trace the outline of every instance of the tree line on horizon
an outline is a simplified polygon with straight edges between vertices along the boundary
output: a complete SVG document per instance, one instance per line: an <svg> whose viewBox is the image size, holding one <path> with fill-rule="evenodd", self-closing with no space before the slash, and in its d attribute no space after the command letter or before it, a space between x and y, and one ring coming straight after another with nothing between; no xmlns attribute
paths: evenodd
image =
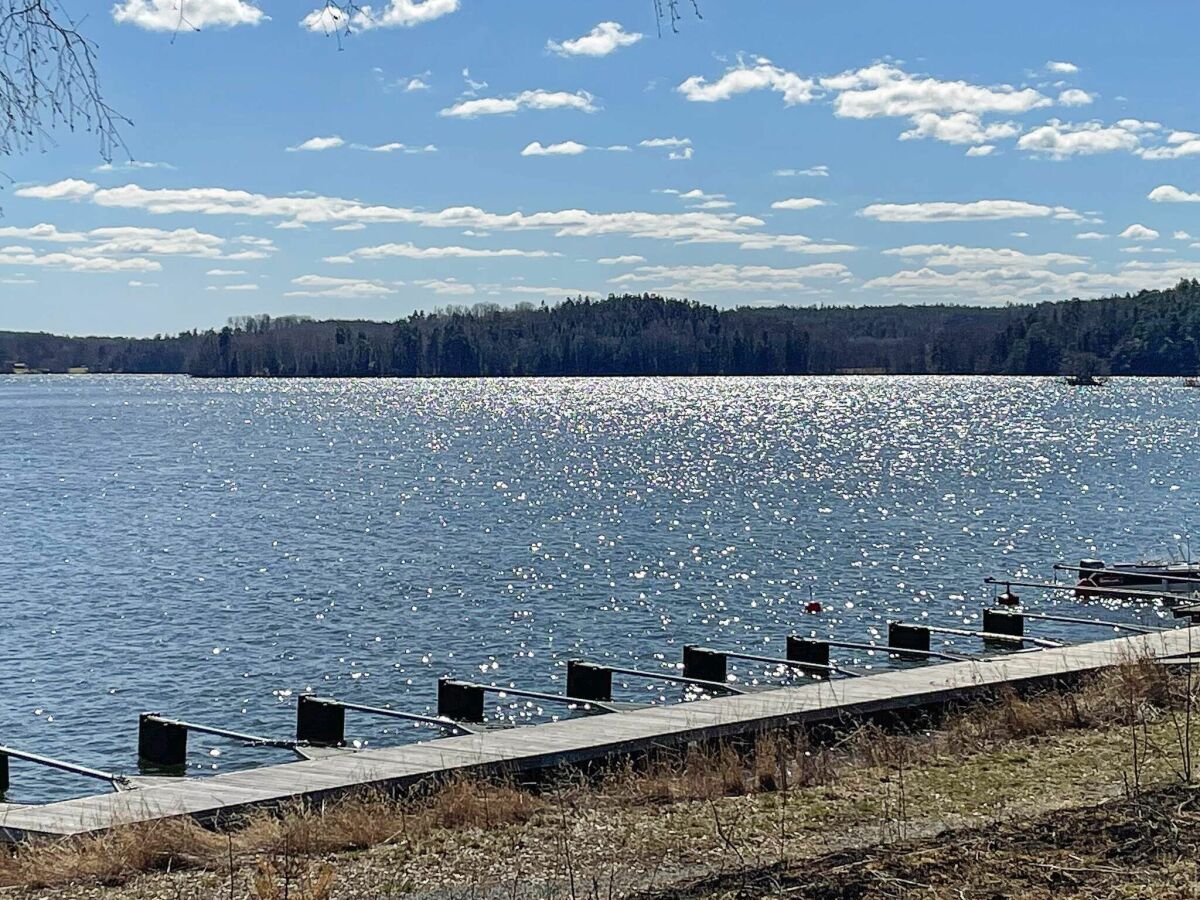
<svg viewBox="0 0 1200 900"><path fill-rule="evenodd" d="M317 320L299 316L234 318L223 328L150 338L69 337L38 333L0 332L0 372L16 363L51 372L81 366L102 373L179 373L208 377L396 377L765 375L846 373L1051 375L1081 371L1122 375L1195 375L1200 369L1200 283L1191 278L1170 289L1096 299L1007 306L745 307L730 309L645 294L569 299L557 304L455 308L414 314L394 322Z"/></svg>

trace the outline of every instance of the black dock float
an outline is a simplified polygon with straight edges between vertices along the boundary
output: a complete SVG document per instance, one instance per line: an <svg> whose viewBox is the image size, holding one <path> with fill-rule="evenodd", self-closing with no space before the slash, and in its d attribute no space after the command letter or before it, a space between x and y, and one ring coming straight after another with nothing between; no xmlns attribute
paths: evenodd
<svg viewBox="0 0 1200 900"><path fill-rule="evenodd" d="M725 653L694 645L685 645L683 649L683 673L685 677L701 682L725 684L728 679L728 657Z"/></svg>
<svg viewBox="0 0 1200 900"><path fill-rule="evenodd" d="M983 631L989 633L1008 635L1019 638L1024 636L1024 616L1020 613L1012 612L1006 609L1002 610L996 609L983 609Z"/></svg>
<svg viewBox="0 0 1200 900"><path fill-rule="evenodd" d="M452 720L382 707L309 695L300 695L297 708L297 743L320 747L345 747L345 712L349 710L372 715L394 718L437 727L451 734L460 735L475 733L472 729Z"/></svg>
<svg viewBox="0 0 1200 900"><path fill-rule="evenodd" d="M786 639L786 656L791 661L810 665L814 667L826 668L831 666L830 643L822 640L790 635Z"/></svg>
<svg viewBox="0 0 1200 900"><path fill-rule="evenodd" d="M922 626L906 624L898 622L889 622L888 627L888 648L897 651L917 651L922 654L929 654L933 652L931 648L931 633L929 628Z"/></svg>
<svg viewBox="0 0 1200 900"><path fill-rule="evenodd" d="M567 663L567 683L566 692L569 697L591 701L612 702L612 678L613 672L610 668L578 659L569 659Z"/></svg>
<svg viewBox="0 0 1200 900"><path fill-rule="evenodd" d="M448 678L438 678L438 698L437 707L438 715L459 721L478 723L485 722L485 693L482 686Z"/></svg>
<svg viewBox="0 0 1200 900"><path fill-rule="evenodd" d="M299 752L298 742L291 740L268 738L212 726L168 718L156 713L143 713L139 718L138 745L139 763L152 769L181 770L186 769L188 734L193 731L239 742L248 746L284 749Z"/></svg>

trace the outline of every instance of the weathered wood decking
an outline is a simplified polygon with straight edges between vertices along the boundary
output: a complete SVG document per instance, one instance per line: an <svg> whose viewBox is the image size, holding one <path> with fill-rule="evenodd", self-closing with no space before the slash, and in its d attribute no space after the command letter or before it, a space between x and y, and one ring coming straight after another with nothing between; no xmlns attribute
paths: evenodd
<svg viewBox="0 0 1200 900"><path fill-rule="evenodd" d="M1084 674L1134 658L1183 658L1200 651L1200 626L1080 645L883 672L868 677L839 679L689 703L572 719L549 724L487 732L383 749L373 749L201 778L157 779L145 787L42 805L0 806L0 839L77 835L187 814L207 821L226 814L301 798L318 799L362 787L399 788L452 771L532 771L713 738L729 737L783 724L803 724L947 702L999 687Z"/></svg>

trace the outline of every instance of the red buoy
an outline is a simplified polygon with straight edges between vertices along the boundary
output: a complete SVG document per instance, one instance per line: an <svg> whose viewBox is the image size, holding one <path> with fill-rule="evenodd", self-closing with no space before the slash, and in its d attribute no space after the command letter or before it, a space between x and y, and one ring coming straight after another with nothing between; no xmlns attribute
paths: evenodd
<svg viewBox="0 0 1200 900"><path fill-rule="evenodd" d="M818 601L811 601L806 604L805 611L808 613L818 613L822 612L822 604Z"/></svg>

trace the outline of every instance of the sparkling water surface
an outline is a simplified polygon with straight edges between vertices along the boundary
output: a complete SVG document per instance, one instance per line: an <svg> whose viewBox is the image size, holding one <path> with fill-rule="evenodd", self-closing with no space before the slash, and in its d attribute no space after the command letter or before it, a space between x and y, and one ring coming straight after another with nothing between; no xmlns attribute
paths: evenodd
<svg viewBox="0 0 1200 900"><path fill-rule="evenodd" d="M780 657L789 632L878 640L890 618L978 628L987 575L1050 575L1050 564L1095 555L1110 561L1183 551L1200 494L1199 393L1170 380L1114 380L1101 389L1071 389L1055 379L906 377L478 380L193 380L183 377L5 376L0 388L0 742L112 771L135 772L136 715L148 710L279 738L293 734L296 695L306 692L421 712L432 709L439 675L561 692L566 658L583 657L651 669L675 664L688 641ZM193 734L191 764L196 773L257 765L291 757ZM15 763L10 802L42 801L96 790L90 782ZM347 731L371 747L434 737L430 730L350 713ZM491 696L494 717L537 722L568 710ZM679 689L644 679L619 680L622 699L676 703ZM1108 617L1169 623L1153 606L1109 604ZM765 665L737 663L739 681L784 680ZM1047 626L1037 633L1080 640L1112 633ZM876 655L844 651L842 663L891 666ZM1031 605L1056 606L1051 596L1027 590ZM1057 608L1078 615L1082 604L1064 595ZM822 601L822 614L805 613L810 596ZM977 641L947 640L961 650L978 649Z"/></svg>

